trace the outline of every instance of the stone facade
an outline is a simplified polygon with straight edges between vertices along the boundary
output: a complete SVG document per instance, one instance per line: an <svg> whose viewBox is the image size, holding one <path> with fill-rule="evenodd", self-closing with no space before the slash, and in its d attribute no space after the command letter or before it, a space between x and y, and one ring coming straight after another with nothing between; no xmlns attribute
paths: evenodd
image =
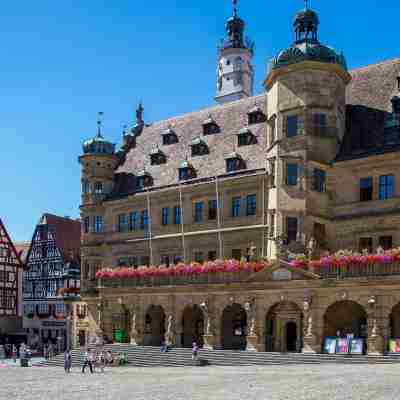
<svg viewBox="0 0 400 400"><path fill-rule="evenodd" d="M165 340L176 346L189 346L194 341L211 348L229 348L253 351L291 351L320 352L325 337L352 334L365 339L367 351L372 354L385 352L389 337L399 337L398 290L399 281L395 266L389 278L365 273L350 279L334 278L290 267L280 252L282 242L290 253L304 253L309 243L313 243L312 256L345 248L357 250L399 246L398 213L399 162L396 157L400 142L400 122L396 93L400 93L400 60L395 60L348 72L344 57L317 41L318 16L309 9L296 16L296 42L274 60L265 81L265 93L149 125L143 122L143 106L138 107L136 124L124 136L122 149L118 152L103 138L100 128L96 138L85 143L80 162L82 166L82 285L88 308L88 333L95 342L97 336L114 337L117 330L124 330L132 344L159 345ZM223 278L217 283L200 279L170 279L167 284L154 278L143 284L128 280L106 282L96 279L96 271L106 267L172 264L183 262L250 257L250 247L254 250L253 258L274 260L274 266L253 276L237 279ZM311 39L302 28L306 21L313 26Z"/></svg>

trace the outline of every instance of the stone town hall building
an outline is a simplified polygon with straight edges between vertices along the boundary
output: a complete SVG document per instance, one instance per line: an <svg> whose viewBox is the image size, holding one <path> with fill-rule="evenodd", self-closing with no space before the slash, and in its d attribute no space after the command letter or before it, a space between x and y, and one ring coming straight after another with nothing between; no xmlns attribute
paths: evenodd
<svg viewBox="0 0 400 400"><path fill-rule="evenodd" d="M84 143L80 163L82 167L82 293L89 309L88 325L91 335L104 335L111 339L119 329L131 343L160 345L165 335L177 346L190 346L193 340L212 347L277 351L321 351L325 337L350 334L363 339L369 353L385 352L389 338L400 338L400 281L395 269L386 277L364 271L351 277L294 268L282 259L282 247L301 254L313 237L319 252L326 250L391 248L400 245L400 159L400 59L348 71L344 56L320 42L318 36L319 16L308 8L297 13L294 22L294 42L272 60L264 83L265 93L253 96L253 43L244 37L245 23L238 15L235 2L234 14L226 23L227 37L220 43L218 55L216 106L151 124L144 123L142 106L138 107L136 123L124 136L120 151L102 136L100 122L97 136ZM107 267L171 264L246 257L250 249L251 257L274 259L274 267L247 277L220 280L169 278L167 285L155 280L96 280L96 270Z"/></svg>

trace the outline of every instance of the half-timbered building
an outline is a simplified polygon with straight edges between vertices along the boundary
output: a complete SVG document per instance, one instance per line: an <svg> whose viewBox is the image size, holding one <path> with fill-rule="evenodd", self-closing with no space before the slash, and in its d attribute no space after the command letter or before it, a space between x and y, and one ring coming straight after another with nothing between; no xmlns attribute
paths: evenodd
<svg viewBox="0 0 400 400"><path fill-rule="evenodd" d="M10 337L22 328L22 316L20 304L21 284L22 271L23 267L19 254L14 245L1 219L0 220L0 342L3 344L10 340Z"/></svg>
<svg viewBox="0 0 400 400"><path fill-rule="evenodd" d="M67 344L67 324L68 308L65 300L79 294L80 286L80 225L79 221L48 214L44 214L35 229L27 257L26 270L24 274L24 328L27 330L29 345L40 349L44 344L53 344L61 351Z"/></svg>

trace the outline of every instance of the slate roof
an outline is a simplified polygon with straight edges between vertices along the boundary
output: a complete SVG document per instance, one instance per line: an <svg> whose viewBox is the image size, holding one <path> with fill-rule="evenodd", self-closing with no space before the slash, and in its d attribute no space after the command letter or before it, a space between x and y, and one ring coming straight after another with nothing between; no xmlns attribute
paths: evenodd
<svg viewBox="0 0 400 400"><path fill-rule="evenodd" d="M81 224L79 220L74 220L70 218L62 217L47 213L42 216L41 221L42 223L46 223L55 230L56 244L62 255L65 261L79 261L80 257L80 250Z"/></svg>
<svg viewBox="0 0 400 400"><path fill-rule="evenodd" d="M248 125L248 112L256 106L265 109L266 94L252 97L209 108L196 112L158 122L144 128L142 133L136 139L136 145L127 152L125 160L117 170L115 192L119 194L135 192L135 174L144 169L153 177L153 187L173 185L178 183L178 171L186 157L196 171L196 179L208 178L226 174L226 156L235 151L246 161L247 169L254 170L265 168L266 138L266 123ZM243 127L248 127L257 140L257 144L237 147L238 140L237 135ZM209 154L191 157L191 142L198 137L208 145ZM166 155L167 163L160 165L150 165L150 155L153 149L158 147ZM211 117L220 128L220 132L208 135L203 135L203 123ZM162 135L168 129L172 129L178 138L178 143L163 146Z"/></svg>
<svg viewBox="0 0 400 400"><path fill-rule="evenodd" d="M341 161L386 153L400 150L400 131L397 140L386 145L384 138L384 128L385 122L390 116L392 109L391 98L398 92L397 83L397 77L400 76L400 59L394 59L351 71L352 79L347 88L346 95L346 129L344 138L338 155L335 161Z"/></svg>
<svg viewBox="0 0 400 400"><path fill-rule="evenodd" d="M266 139L266 123L261 123L248 126L248 112L258 107L265 111L266 93L251 97L161 121L145 127L140 135L136 137L136 146L127 151L125 158L116 171L114 192L110 198L121 196L135 192L135 180L137 174L145 169L153 178L153 188L178 184L178 170L185 159L195 168L197 180L226 174L226 156L234 151L240 154L246 164L248 170L255 170L265 168ZM398 143L384 144L384 124L391 111L391 99L397 91L396 77L400 75L400 59L394 59L350 71L352 79L346 90L346 131L336 161L369 156L369 155L400 150L400 134ZM249 146L237 147L237 134L244 128L248 128L257 139L257 143ZM191 148L192 140L200 136L208 146L209 154L191 157ZM220 133L203 136L202 130L204 122L212 118L220 128ZM167 163L159 165L150 165L150 155L157 147L166 155ZM178 143L164 146L161 138L169 129L178 136Z"/></svg>

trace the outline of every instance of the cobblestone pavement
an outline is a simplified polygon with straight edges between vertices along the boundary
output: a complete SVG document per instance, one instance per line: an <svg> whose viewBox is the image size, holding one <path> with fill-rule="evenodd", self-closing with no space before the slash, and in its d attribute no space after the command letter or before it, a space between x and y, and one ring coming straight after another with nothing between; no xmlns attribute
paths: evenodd
<svg viewBox="0 0 400 400"><path fill-rule="evenodd" d="M332 400L382 400L400 400L400 365L323 365L305 366L298 366L237 367L169 368L124 368L107 370L104 375L100 373L83 375L76 369L69 375L65 375L63 369L40 367L24 368L10 367L0 369L0 399L49 400L102 400L106 399L119 400L131 399L136 400L248 400L311 400L315 399Z"/></svg>

